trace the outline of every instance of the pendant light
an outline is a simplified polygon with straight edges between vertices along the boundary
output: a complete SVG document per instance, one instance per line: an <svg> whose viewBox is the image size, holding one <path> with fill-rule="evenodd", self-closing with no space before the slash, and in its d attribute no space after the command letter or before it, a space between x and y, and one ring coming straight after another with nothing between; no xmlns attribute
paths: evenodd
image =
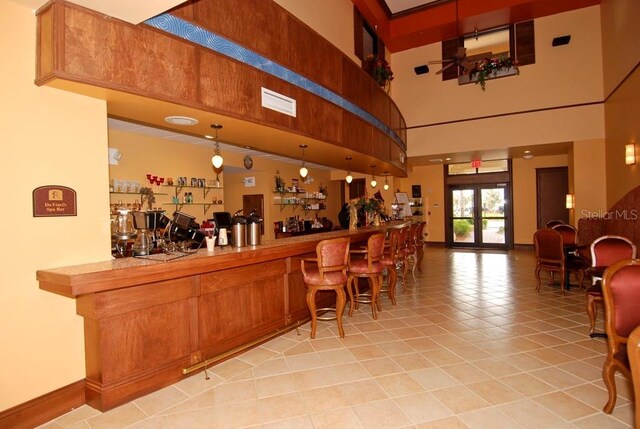
<svg viewBox="0 0 640 429"><path fill-rule="evenodd" d="M375 170L376 165L371 165L372 171L372 178L370 184L372 188L375 188L377 186L377 182L375 178L375 173L374 168Z"/></svg>
<svg viewBox="0 0 640 429"><path fill-rule="evenodd" d="M222 127L222 125L216 124L212 124L211 127L216 130L215 131L215 146L214 155L211 160L214 167L214 168L219 169L223 164L223 158L220 154L220 150L218 138L218 132Z"/></svg>
<svg viewBox="0 0 640 429"><path fill-rule="evenodd" d="M385 191L389 189L388 176L388 172L384 172L385 178L385 182L383 188Z"/></svg>
<svg viewBox="0 0 640 429"><path fill-rule="evenodd" d="M348 184L349 184L352 182L353 178L350 171L350 162L352 158L353 157L346 157L347 163L348 171L347 175L345 179Z"/></svg>
<svg viewBox="0 0 640 429"><path fill-rule="evenodd" d="M306 168L305 161L305 157L304 152L305 154L305 148L307 148L307 144L303 144L298 146L302 149L302 165L299 171L299 173L302 178L306 178L308 174L308 169Z"/></svg>

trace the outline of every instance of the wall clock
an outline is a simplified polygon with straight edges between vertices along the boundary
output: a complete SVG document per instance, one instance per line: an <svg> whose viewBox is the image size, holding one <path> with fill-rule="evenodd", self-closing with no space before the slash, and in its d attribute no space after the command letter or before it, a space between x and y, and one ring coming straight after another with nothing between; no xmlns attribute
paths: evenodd
<svg viewBox="0 0 640 429"><path fill-rule="evenodd" d="M247 169L251 169L253 165L253 161L251 157L252 156L246 155L243 160L245 168Z"/></svg>

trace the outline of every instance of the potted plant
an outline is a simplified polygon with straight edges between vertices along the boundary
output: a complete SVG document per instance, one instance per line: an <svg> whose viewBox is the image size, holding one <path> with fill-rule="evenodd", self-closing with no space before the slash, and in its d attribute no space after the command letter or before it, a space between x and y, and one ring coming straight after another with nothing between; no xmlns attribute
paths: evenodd
<svg viewBox="0 0 640 429"><path fill-rule="evenodd" d="M515 74L519 74L519 70L516 62L509 57L501 56L495 56L490 58L485 58L475 63L474 67L465 71L470 80L475 80L475 84L480 84L482 90L485 91L486 79L494 78L498 76L498 73L507 71L515 68Z"/></svg>
<svg viewBox="0 0 640 429"><path fill-rule="evenodd" d="M383 58L376 58L370 53L365 59L363 66L364 70L368 72L371 75L378 85L384 88L389 89L389 84L393 79L393 73L388 62Z"/></svg>

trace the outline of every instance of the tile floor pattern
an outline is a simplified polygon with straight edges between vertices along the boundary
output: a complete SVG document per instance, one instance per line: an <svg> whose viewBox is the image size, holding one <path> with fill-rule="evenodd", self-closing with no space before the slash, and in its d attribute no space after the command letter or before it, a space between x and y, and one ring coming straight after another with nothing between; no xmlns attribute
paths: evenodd
<svg viewBox="0 0 640 429"><path fill-rule="evenodd" d="M417 274L417 282L409 281L406 293L399 289L395 308L383 297L383 310L376 321L371 319L369 307L363 306L345 321L346 339L338 338L334 322L320 322L316 340L309 340L309 325L302 326L299 337L295 330L209 370L209 380L201 373L103 414L85 405L40 427L48 429L179 428L423 428L492 428L633 428L633 399L631 385L618 376L619 398L612 416L600 411L608 398L600 373L606 349L605 340L589 338L584 294L573 288L562 298L557 285L543 284L540 294L535 291L534 255L528 251L493 253L426 248L423 274Z"/></svg>

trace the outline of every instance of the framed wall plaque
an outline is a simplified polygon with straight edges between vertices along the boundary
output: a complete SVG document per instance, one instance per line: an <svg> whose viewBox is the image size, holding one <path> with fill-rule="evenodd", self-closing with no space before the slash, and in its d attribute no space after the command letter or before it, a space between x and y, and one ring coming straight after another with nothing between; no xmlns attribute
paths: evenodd
<svg viewBox="0 0 640 429"><path fill-rule="evenodd" d="M57 185L46 185L34 189L32 194L33 202L33 217L77 216L77 202L76 191L68 187Z"/></svg>

